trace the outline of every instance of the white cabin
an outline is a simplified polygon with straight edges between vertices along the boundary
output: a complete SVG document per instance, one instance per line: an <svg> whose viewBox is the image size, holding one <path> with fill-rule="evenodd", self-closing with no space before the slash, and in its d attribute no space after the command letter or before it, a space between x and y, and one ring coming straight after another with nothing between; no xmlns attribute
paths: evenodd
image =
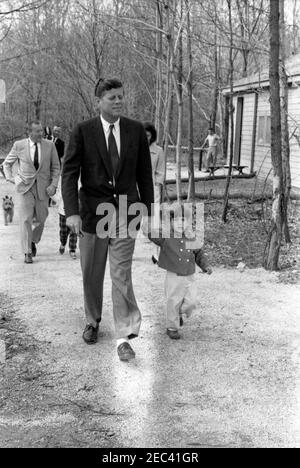
<svg viewBox="0 0 300 468"><path fill-rule="evenodd" d="M234 164L248 166L244 172L255 173L259 179L267 179L272 180L272 169L270 140L271 136L270 132L269 71L265 71L260 74L253 75L234 82L234 94L233 98L234 114ZM292 186L298 193L300 189L300 53L287 60L286 65L289 86L288 97L288 114L290 141L290 159ZM231 133L229 120L225 126L227 138L227 154L229 159ZM224 98L229 102L230 89L226 87L223 91Z"/></svg>

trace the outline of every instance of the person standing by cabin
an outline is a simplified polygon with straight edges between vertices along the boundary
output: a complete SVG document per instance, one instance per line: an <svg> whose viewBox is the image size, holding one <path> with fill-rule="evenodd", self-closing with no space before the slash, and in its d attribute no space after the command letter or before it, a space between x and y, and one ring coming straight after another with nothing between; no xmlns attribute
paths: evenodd
<svg viewBox="0 0 300 468"><path fill-rule="evenodd" d="M216 166L217 156L217 146L220 139L220 138L215 132L213 128L209 128L207 137L206 138L201 148L200 148L202 151L207 144L208 149L207 152L206 168L206 172L209 172L209 167L213 166L214 167Z"/></svg>

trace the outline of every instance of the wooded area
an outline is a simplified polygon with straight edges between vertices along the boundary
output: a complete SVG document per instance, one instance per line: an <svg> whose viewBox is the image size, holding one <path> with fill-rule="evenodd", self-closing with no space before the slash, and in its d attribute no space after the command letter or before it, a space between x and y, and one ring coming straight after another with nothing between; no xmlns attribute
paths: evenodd
<svg viewBox="0 0 300 468"><path fill-rule="evenodd" d="M124 82L126 97L126 114L132 118L154 122L158 130L158 141L167 153L169 144L176 145L177 195L181 199L181 146L188 146L189 197L194 198L194 147L202 144L210 125L222 136L224 156L228 145L232 146L232 141L226 141L225 122L233 127L232 100L226 103L222 96L224 86L231 86L234 80L265 69L274 51L270 45L270 7L281 4L280 40L282 61L299 51L299 35L300 2L296 0L187 0L16 0L0 2L0 78L5 81L7 89L6 104L0 115L0 145L2 149L9 147L15 139L23 136L26 122L33 118L40 119L45 126L61 125L66 140L75 123L94 115L93 91L96 80L101 76L117 76ZM290 183L288 155L288 139L283 131L284 186L286 205L282 207L287 211ZM281 76L282 104L280 109L284 109L284 72ZM225 193L223 220L226 221L227 197ZM231 168L229 168L228 186L231 178ZM285 222L287 241L289 231ZM282 118L288 114L283 110Z"/></svg>
<svg viewBox="0 0 300 468"><path fill-rule="evenodd" d="M59 121L68 132L78 120L93 116L93 86L99 76L119 76L124 81L126 89L127 113L134 118L154 121L159 129L159 140L162 144L169 127L170 141L175 145L178 138L185 145L189 141L189 110L193 102L194 144L202 142L209 124L221 128L224 108L220 101L220 92L223 86L228 85L230 77L230 54L233 50L233 79L256 71L267 63L269 50L268 43L269 0L214 0L46 0L1 2L0 20L1 30L1 78L7 82L7 102L5 116L1 115L1 145L5 144L5 138L15 138L27 120L34 117L40 118L47 126ZM298 50L299 1L292 0L288 8L290 19L286 26L286 54L290 55ZM229 16L229 8L232 16L232 48ZM182 123L182 133L178 131L178 121Z"/></svg>

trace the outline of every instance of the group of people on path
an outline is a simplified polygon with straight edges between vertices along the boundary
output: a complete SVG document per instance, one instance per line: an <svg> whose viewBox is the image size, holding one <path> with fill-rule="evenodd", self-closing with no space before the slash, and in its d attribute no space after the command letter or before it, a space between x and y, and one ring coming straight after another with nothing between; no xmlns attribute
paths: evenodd
<svg viewBox="0 0 300 468"><path fill-rule="evenodd" d="M31 123L29 138L16 142L4 162L3 167L7 181L14 183L20 199L20 221L22 246L26 263L33 263L32 259L37 253L36 245L40 240L48 213L48 199L57 195L57 187L61 186L63 210L60 214L60 253L64 252L67 235L74 236L72 242L79 240L86 325L83 332L83 340L89 345L97 343L99 326L102 319L104 276L108 257L112 284L113 314L117 345L117 353L121 361L129 361L135 357L131 340L139 335L142 317L134 294L132 282L132 262L136 236L129 235L131 223L136 220L135 206L139 203L144 233L161 248L157 265L166 271L166 327L168 336L172 339L180 339L179 328L183 321L183 313L188 317L197 305L194 276L196 263L206 272L211 273L202 250L188 248L185 232L185 217L190 217L181 203L173 205L164 212L171 224L170 234L167 238L159 231L150 230L154 201L161 203L161 189L165 175L165 164L162 150L156 143L156 131L152 124L144 124L123 116L124 92L123 84L118 79L99 79L95 87L95 102L98 113L97 117L78 123L72 132L67 150L63 158L62 172L55 142L44 138L42 124L36 121ZM17 175L13 176L12 167L16 161L18 165ZM112 216L107 217L107 213L112 207ZM122 201L125 196L125 208Z"/></svg>

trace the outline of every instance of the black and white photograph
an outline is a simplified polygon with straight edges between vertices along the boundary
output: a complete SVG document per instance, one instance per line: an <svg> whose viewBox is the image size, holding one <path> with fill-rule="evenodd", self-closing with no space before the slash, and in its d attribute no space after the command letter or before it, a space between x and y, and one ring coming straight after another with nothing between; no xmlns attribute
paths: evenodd
<svg viewBox="0 0 300 468"><path fill-rule="evenodd" d="M300 0L0 0L0 193L2 214L0 218L0 448L93 448L94 463L134 466L139 463L200 464L203 449L250 448L300 448Z"/></svg>

